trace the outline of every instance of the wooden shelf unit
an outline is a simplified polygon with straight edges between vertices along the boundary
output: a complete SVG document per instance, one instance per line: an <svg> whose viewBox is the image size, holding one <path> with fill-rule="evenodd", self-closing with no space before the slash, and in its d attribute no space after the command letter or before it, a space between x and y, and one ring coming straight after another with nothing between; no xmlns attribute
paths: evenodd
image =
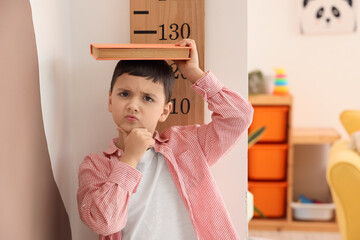
<svg viewBox="0 0 360 240"><path fill-rule="evenodd" d="M322 144L331 143L340 138L340 135L331 129L313 128L292 128L292 103L293 101L291 96L260 95L249 95L249 101L255 106L277 106L281 105L290 107L288 118L288 144L287 175L287 182L286 213L284 218L267 218L269 219L253 218L249 224L249 229L254 230L287 230L310 231L339 231L335 220L326 222L318 221L301 221L293 219L292 209L290 205L293 200L294 169L294 144Z"/></svg>
<svg viewBox="0 0 360 240"><path fill-rule="evenodd" d="M340 134L335 131L334 129L328 128L295 128L293 129L292 140L293 144L331 144L336 141L340 139Z"/></svg>
<svg viewBox="0 0 360 240"><path fill-rule="evenodd" d="M292 96L288 95L282 96L274 95L261 94L257 95L250 95L249 97L249 101L250 101L252 105L260 105L264 106L271 105L282 105L291 106L292 104Z"/></svg>
<svg viewBox="0 0 360 240"><path fill-rule="evenodd" d="M318 221L300 221L294 220L290 221L285 218L280 219L252 219L249 224L249 230L273 230L280 231L284 230L299 231L315 231L334 232L338 231L338 227L335 221L326 222Z"/></svg>

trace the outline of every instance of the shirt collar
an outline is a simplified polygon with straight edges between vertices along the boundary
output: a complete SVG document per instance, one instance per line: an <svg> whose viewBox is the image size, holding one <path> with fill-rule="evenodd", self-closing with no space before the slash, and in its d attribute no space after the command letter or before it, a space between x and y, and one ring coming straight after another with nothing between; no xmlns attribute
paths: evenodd
<svg viewBox="0 0 360 240"><path fill-rule="evenodd" d="M118 137L116 137L112 139L109 144L107 150L103 152L104 154L111 155L117 153L118 155L123 152L122 151L122 150L117 147L116 145L118 141ZM160 136L161 135L157 132L159 131L155 131L154 136L154 138L156 142L156 144L159 143L161 143L160 144L165 142L169 140L168 139L164 137Z"/></svg>
<svg viewBox="0 0 360 240"><path fill-rule="evenodd" d="M156 142L163 143L168 141L168 138L167 138L162 135L161 137L160 135L157 130L156 132L155 130L154 136L154 140L155 138Z"/></svg>
<svg viewBox="0 0 360 240"><path fill-rule="evenodd" d="M106 151L103 152L104 154L111 155L115 153L118 153L123 151L117 147L116 144L118 142L118 138L116 137L117 138L113 138L110 142Z"/></svg>

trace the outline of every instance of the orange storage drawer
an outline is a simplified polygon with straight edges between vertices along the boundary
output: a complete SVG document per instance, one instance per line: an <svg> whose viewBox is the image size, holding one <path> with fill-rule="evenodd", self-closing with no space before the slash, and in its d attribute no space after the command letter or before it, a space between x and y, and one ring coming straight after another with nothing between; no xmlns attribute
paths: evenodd
<svg viewBox="0 0 360 240"><path fill-rule="evenodd" d="M274 218L280 218L285 216L286 202L286 192L287 182L257 182L249 181L248 184L249 190L254 196L254 206L258 209L263 213L265 217ZM254 217L259 217L258 213L254 212Z"/></svg>
<svg viewBox="0 0 360 240"><path fill-rule="evenodd" d="M252 124L249 128L249 132L257 129L263 126L266 126L266 130L264 131L263 135L258 142L286 142L288 133L287 129L288 125L288 118L289 106L254 106L254 115Z"/></svg>
<svg viewBox="0 0 360 240"><path fill-rule="evenodd" d="M251 180L284 180L286 177L286 168L288 148L288 144L255 144L249 148L248 153L248 178Z"/></svg>

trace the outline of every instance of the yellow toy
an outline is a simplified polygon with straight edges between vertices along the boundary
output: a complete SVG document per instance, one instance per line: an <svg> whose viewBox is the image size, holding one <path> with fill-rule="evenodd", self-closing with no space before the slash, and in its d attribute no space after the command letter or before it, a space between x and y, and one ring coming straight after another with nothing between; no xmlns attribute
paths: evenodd
<svg viewBox="0 0 360 240"><path fill-rule="evenodd" d="M284 68L275 68L276 75L275 76L275 84L273 92L274 95L287 95L289 94L288 83L287 77Z"/></svg>

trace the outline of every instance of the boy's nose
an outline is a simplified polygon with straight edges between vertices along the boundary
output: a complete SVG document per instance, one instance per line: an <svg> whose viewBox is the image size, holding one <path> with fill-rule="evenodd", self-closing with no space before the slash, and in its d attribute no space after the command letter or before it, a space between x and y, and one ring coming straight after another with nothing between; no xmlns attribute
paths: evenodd
<svg viewBox="0 0 360 240"><path fill-rule="evenodd" d="M130 101L127 107L130 112L138 112L139 110L139 105L137 101L135 100L131 100L133 101Z"/></svg>

